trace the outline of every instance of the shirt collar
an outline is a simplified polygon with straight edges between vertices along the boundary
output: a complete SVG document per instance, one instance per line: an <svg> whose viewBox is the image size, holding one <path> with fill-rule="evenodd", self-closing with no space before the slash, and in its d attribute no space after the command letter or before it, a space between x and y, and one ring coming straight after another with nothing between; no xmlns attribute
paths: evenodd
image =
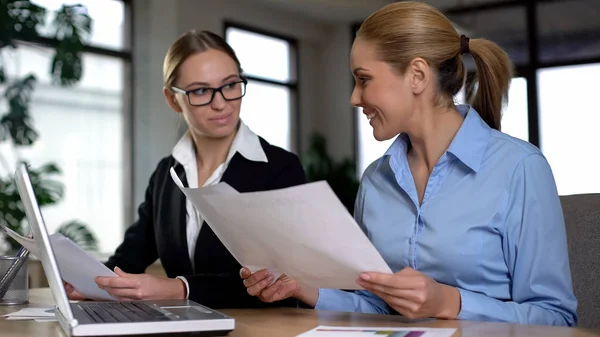
<svg viewBox="0 0 600 337"><path fill-rule="evenodd" d="M483 159L489 140L491 132L491 128L483 121L477 112L469 105L457 105L456 108L464 118L464 120L449 147L447 151L461 161L471 169L476 172L480 170ZM410 141L407 134L404 133L399 135L377 164L377 169L381 166L387 156L394 158L397 163L401 162L406 156Z"/></svg>
<svg viewBox="0 0 600 337"><path fill-rule="evenodd" d="M240 124L237 132L227 156L226 162L229 162L234 155L239 152L244 157L249 160L257 162L269 162L263 149L259 138L244 122L240 120ZM181 164L185 166L191 162L195 162L196 158L194 150L193 141L189 131L187 131L173 148L172 153L173 158Z"/></svg>
<svg viewBox="0 0 600 337"><path fill-rule="evenodd" d="M491 133L491 129L473 108L468 105L457 105L457 110L464 116L464 120L462 124L450 145L447 151L452 154L475 172L479 171L488 145Z"/></svg>

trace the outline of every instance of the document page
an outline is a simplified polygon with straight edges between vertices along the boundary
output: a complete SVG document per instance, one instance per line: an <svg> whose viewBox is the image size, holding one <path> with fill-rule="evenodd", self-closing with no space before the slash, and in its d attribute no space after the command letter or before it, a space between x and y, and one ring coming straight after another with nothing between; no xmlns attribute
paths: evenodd
<svg viewBox="0 0 600 337"><path fill-rule="evenodd" d="M56 260L63 280L73 285L75 289L83 295L90 299L99 300L115 300L107 292L99 288L93 279L98 276L118 276L97 259L89 254L60 233L56 233L49 236ZM3 226L7 234L18 242L29 251L32 255L37 256L39 252L34 239L24 237L8 228Z"/></svg>
<svg viewBox="0 0 600 337"><path fill-rule="evenodd" d="M258 192L240 193L225 183L194 189L184 188L175 172L171 169L172 177L218 237L239 263L254 272L266 268L276 275L284 273L298 281L310 286L321 288L362 289L355 281L362 272L374 272L391 273L390 268L331 189L327 183L323 181L277 190Z"/></svg>
<svg viewBox="0 0 600 337"><path fill-rule="evenodd" d="M438 328L422 328L418 327L400 328L378 327L346 327L324 326L319 326L314 329L297 336L298 337L367 337L371 336L376 337L449 337L453 335L456 329Z"/></svg>

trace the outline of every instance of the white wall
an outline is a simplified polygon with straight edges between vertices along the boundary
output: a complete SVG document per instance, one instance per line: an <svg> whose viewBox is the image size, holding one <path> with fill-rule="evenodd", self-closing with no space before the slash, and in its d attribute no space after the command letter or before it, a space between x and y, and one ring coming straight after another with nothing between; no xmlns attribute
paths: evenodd
<svg viewBox="0 0 600 337"><path fill-rule="evenodd" d="M353 119L349 105L351 78L348 61L348 54L350 46L350 23L327 24L319 20L300 16L283 10L270 8L263 4L248 0L222 0L218 1L196 0L134 0L134 102L133 197L134 212L142 200L150 176L159 160L170 153L179 136L177 115L168 108L162 95L162 62L169 45L181 34L190 29L204 29L223 34L225 20L297 38L298 43L300 68L299 79L300 108L299 117L301 149L307 149L310 133L318 131L326 135L331 152L337 157L352 155L354 146L353 129Z"/></svg>
<svg viewBox="0 0 600 337"><path fill-rule="evenodd" d="M162 62L171 42L176 39L179 32L178 23L178 11L175 2L160 0L138 0L133 2L134 13L133 40L133 78L134 82L133 95L134 109L133 122L133 185L133 208L126 213L133 215L143 198L150 176L160 159L169 154L177 139L177 115L166 105L162 92ZM131 223L134 217L125 223Z"/></svg>

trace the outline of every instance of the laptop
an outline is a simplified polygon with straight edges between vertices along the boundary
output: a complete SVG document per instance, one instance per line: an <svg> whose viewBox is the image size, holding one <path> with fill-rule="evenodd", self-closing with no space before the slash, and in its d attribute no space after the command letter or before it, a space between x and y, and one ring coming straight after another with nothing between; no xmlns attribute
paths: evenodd
<svg viewBox="0 0 600 337"><path fill-rule="evenodd" d="M165 300L122 302L98 301L69 302L65 291L60 271L49 239L48 232L36 199L27 167L24 163L18 166L14 176L19 193L39 251L39 257L50 287L53 298L56 303L55 314L62 328L68 336L153 335L166 335L223 336L234 330L236 320L221 313L189 300Z"/></svg>

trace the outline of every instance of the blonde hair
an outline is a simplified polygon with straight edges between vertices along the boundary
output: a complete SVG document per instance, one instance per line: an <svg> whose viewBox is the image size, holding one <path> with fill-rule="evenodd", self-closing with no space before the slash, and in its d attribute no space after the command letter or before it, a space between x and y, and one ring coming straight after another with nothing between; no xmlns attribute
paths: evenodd
<svg viewBox="0 0 600 337"><path fill-rule="evenodd" d="M389 4L371 15L361 24L356 37L375 43L378 57L383 61L389 64L402 75L411 61L418 57L423 58L433 69L437 70L439 96L436 100L436 104L450 104L465 82L466 73L461 54L467 52L471 54L476 64L478 84L478 89L471 103L488 125L500 131L501 112L503 104L507 101L508 91L513 72L513 66L508 54L496 44L484 39L469 39L459 35L449 19L434 7L424 3L408 1Z"/></svg>
<svg viewBox="0 0 600 337"><path fill-rule="evenodd" d="M223 38L216 34L209 31L204 31L198 32L194 30L190 30L179 37L170 47L165 57L163 67L163 81L166 88L173 86L177 80L179 67L192 55L212 49L218 50L223 52L230 56L236 64L240 75L242 74L240 63L234 51L228 43Z"/></svg>

